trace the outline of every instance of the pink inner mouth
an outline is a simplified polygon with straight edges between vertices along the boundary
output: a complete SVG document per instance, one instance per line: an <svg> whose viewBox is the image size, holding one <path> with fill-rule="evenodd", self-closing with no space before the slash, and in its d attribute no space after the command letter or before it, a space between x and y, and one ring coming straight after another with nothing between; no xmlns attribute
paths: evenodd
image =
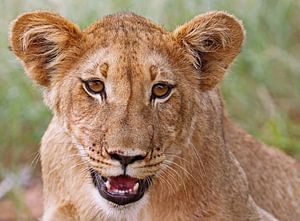
<svg viewBox="0 0 300 221"><path fill-rule="evenodd" d="M120 176L114 177L108 177L107 181L106 182L107 191L111 193L117 193L121 194L130 193L136 193L138 189L139 186L138 179L129 176L121 175Z"/></svg>
<svg viewBox="0 0 300 221"><path fill-rule="evenodd" d="M125 205L136 202L142 198L152 183L152 177L147 177L144 179L140 179L128 176L129 175L122 175L114 177L106 177L102 176L94 170L90 169L91 176L93 183L98 190L101 196L105 199L115 204L120 205Z"/></svg>

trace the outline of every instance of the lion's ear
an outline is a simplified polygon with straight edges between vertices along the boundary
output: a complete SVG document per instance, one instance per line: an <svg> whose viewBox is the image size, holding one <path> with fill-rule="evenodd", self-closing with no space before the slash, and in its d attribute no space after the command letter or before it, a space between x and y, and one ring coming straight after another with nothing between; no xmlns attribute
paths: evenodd
<svg viewBox="0 0 300 221"><path fill-rule="evenodd" d="M244 29L242 23L232 16L224 12L212 12L206 14L200 15L196 17L189 22L179 27L172 33L176 40L185 50L192 63L199 71L201 82L201 90L207 90L212 89L217 83L221 81L226 70L240 51L244 38Z"/></svg>
<svg viewBox="0 0 300 221"><path fill-rule="evenodd" d="M76 46L79 42L81 37L81 31L77 26L56 14L48 12L33 12L31 13L26 13L17 18L12 24L11 29L10 42L10 46L12 50L16 55L22 61L27 73L34 81L43 86L48 86L51 78L57 71L58 67L63 60L64 62L71 48Z"/></svg>

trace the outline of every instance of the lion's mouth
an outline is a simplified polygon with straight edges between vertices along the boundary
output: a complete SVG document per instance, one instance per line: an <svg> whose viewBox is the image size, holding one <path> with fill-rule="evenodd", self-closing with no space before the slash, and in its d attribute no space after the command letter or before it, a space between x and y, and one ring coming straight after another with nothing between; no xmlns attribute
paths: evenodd
<svg viewBox="0 0 300 221"><path fill-rule="evenodd" d="M94 185L95 185L98 190L101 196L109 201L114 203L118 205L124 205L135 202L141 199L146 191L149 187L151 182L151 178L149 177L145 179L139 179L125 175L121 175L116 177L104 177L102 176L94 170L90 170Z"/></svg>

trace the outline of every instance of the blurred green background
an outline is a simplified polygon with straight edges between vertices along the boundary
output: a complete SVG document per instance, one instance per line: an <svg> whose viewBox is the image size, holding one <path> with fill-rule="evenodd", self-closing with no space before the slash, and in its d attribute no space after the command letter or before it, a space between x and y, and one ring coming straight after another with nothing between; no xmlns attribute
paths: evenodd
<svg viewBox="0 0 300 221"><path fill-rule="evenodd" d="M246 130L266 143L277 147L300 160L300 1L294 0L231 0L225 1L203 0L154 0L150 1L130 0L117 1L101 0L90 0L86 1L74 0L34 0L30 1L12 0L0 0L0 141L0 183L10 172L17 173L27 164L31 168L35 167L34 159L37 153L40 140L52 115L42 102L41 89L36 88L26 76L20 64L8 49L8 37L9 23L21 13L40 9L54 11L79 24L81 28L87 27L88 24L105 15L120 11L131 11L164 25L168 30L172 30L177 26L189 20L195 15L212 10L224 10L235 15L243 21L247 32L246 42L241 53L224 80L222 86L223 93L228 110L233 120ZM22 202L22 189L17 181L8 195L12 198L20 214L23 209Z"/></svg>

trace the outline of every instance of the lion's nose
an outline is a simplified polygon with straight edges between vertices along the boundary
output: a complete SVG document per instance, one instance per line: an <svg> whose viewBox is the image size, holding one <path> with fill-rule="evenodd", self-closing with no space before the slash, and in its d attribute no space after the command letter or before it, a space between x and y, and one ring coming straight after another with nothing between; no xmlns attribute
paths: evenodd
<svg viewBox="0 0 300 221"><path fill-rule="evenodd" d="M116 160L120 162L123 168L126 168L128 165L133 163L139 160L142 160L146 157L142 155L140 155L128 156L115 153L109 153L109 154L111 157L111 159Z"/></svg>

